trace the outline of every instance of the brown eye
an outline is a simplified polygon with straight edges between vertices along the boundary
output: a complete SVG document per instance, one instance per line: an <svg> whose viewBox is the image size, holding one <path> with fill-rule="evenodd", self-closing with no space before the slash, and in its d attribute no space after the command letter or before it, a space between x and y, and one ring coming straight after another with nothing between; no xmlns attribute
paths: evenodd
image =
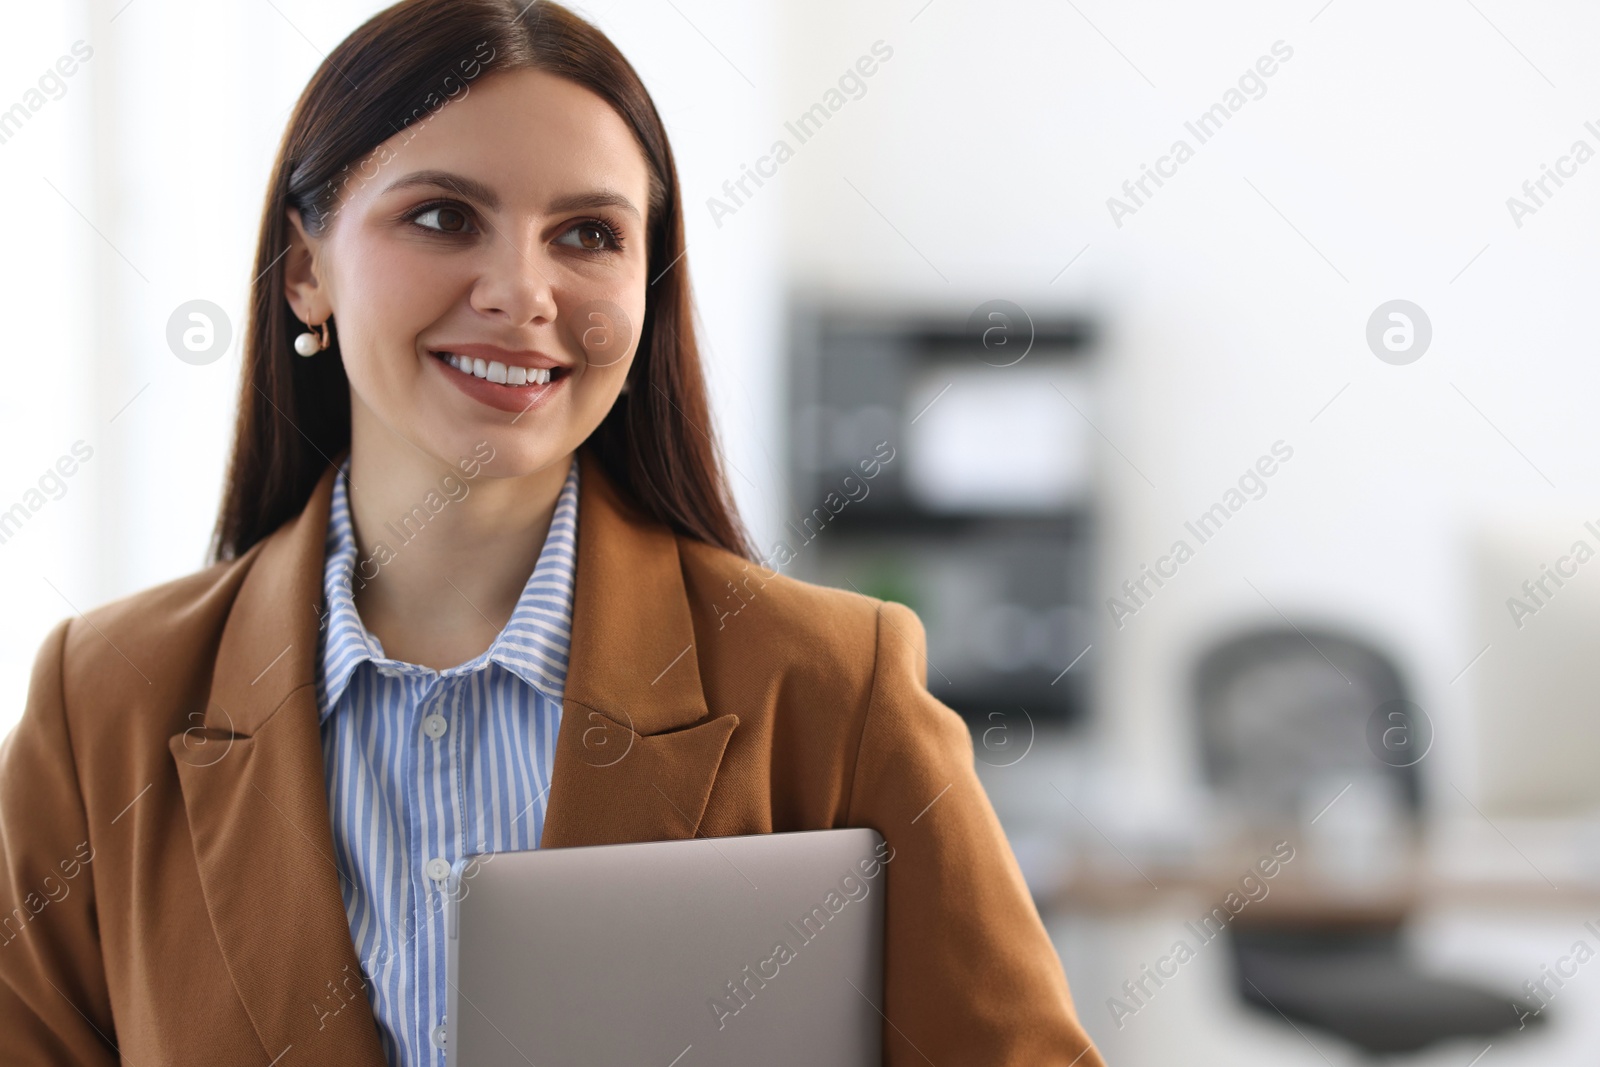
<svg viewBox="0 0 1600 1067"><path fill-rule="evenodd" d="M457 234L470 232L470 221L464 211L448 205L439 205L428 208L414 216L412 221L426 229L434 230L438 232Z"/></svg>
<svg viewBox="0 0 1600 1067"><path fill-rule="evenodd" d="M574 224L560 236L557 242L590 253L620 252L623 248L623 241L621 233L605 220L591 219Z"/></svg>

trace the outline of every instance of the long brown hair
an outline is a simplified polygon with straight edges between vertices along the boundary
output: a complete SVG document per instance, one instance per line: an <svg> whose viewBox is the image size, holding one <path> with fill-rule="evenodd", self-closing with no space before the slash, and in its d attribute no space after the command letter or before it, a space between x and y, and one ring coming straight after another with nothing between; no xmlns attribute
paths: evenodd
<svg viewBox="0 0 1600 1067"><path fill-rule="evenodd" d="M647 247L649 287L629 389L585 443L622 494L641 512L684 535L754 559L748 536L734 509L712 433L706 390L693 326L678 175L663 124L637 73L604 33L550 0L403 0L364 23L327 56L301 95L278 151L261 223L244 349L241 394L225 493L211 548L212 560L235 559L302 510L322 473L350 443L350 390L335 340L314 360L296 357L290 339L302 329L285 297L284 252L288 245L287 207L297 207L309 232L322 233L338 210L340 190L351 180L351 165L466 90L472 79L517 69L538 69L565 78L599 95L630 125L650 169Z"/></svg>

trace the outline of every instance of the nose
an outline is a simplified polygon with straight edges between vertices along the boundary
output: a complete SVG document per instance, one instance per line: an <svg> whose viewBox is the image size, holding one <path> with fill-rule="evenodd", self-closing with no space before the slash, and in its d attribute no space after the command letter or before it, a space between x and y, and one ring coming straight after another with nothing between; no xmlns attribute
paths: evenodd
<svg viewBox="0 0 1600 1067"><path fill-rule="evenodd" d="M547 323L556 317L556 304L552 281L556 267L535 242L531 246L516 241L511 235L503 233L489 245L484 266L472 289L471 304L477 312L500 319L513 326Z"/></svg>

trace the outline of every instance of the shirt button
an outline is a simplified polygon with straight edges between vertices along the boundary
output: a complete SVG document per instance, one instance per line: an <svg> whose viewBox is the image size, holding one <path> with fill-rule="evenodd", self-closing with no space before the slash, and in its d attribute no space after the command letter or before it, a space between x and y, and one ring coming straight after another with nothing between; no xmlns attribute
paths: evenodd
<svg viewBox="0 0 1600 1067"><path fill-rule="evenodd" d="M444 859L437 857L429 860L425 866L426 874L434 880L441 883L447 880L451 871L451 864Z"/></svg>
<svg viewBox="0 0 1600 1067"><path fill-rule="evenodd" d="M396 678L400 677L402 672L396 668L384 665L378 665L375 670L381 675L388 678Z"/></svg>
<svg viewBox="0 0 1600 1067"><path fill-rule="evenodd" d="M446 1049L447 1039L447 1032L445 1024L442 1022L432 1029L430 1036L431 1041L434 1046L441 1050Z"/></svg>
<svg viewBox="0 0 1600 1067"><path fill-rule="evenodd" d="M438 714L431 714L424 719L423 726L424 731L430 738L437 740L444 736L448 729L447 719Z"/></svg>

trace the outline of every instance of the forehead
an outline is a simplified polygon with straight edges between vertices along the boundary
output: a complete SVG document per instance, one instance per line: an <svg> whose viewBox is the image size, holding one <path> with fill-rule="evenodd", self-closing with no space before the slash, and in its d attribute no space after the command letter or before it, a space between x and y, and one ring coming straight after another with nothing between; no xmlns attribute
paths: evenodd
<svg viewBox="0 0 1600 1067"><path fill-rule="evenodd" d="M602 188L620 191L644 214L649 182L649 168L629 126L602 97L575 83L541 70L518 70L486 76L469 84L470 88L376 148L361 170L376 177L362 186L365 198L381 195L396 179L416 170L435 169L459 173L490 185L508 207L538 210L543 203L565 195Z"/></svg>

